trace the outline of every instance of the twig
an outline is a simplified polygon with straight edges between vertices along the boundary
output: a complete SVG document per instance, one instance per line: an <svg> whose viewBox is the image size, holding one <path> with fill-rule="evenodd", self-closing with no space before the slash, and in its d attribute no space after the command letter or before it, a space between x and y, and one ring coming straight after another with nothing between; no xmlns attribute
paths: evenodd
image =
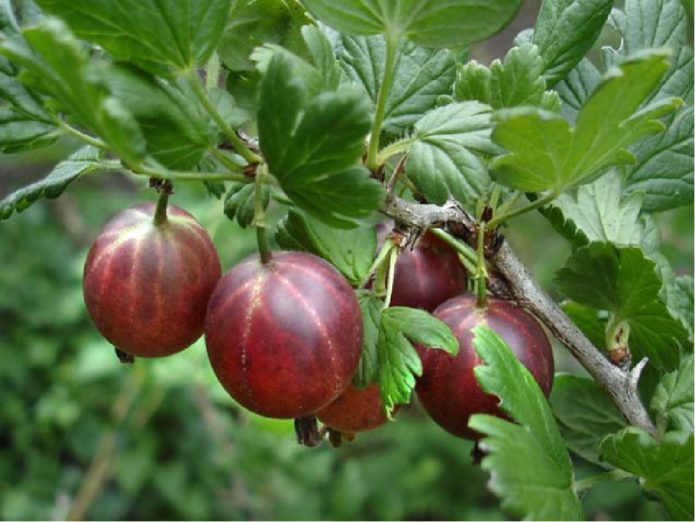
<svg viewBox="0 0 695 522"><path fill-rule="evenodd" d="M656 434L656 429L645 408L638 398L637 385L639 374L646 361L642 361L633 369L633 373L621 369L613 365L599 349L595 347L554 301L540 288L506 241L502 241L501 245L496 251L488 253L488 259L506 281L510 292L519 305L529 310L546 325L556 338L566 346L572 354L607 392L615 405L630 424L640 427L652 434ZM475 223L474 219L453 200L442 206L414 203L392 196L387 200L384 212L396 220L421 228L425 228L450 222L461 223L472 235Z"/></svg>

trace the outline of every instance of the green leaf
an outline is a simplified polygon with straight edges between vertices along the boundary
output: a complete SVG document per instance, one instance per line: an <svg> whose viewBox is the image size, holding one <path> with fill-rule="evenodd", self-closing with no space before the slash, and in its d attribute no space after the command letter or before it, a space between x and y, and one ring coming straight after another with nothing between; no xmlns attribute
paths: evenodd
<svg viewBox="0 0 695 522"><path fill-rule="evenodd" d="M363 388L375 382L378 382L379 376L379 362L377 346L383 301L374 295L373 292L365 290L357 290L358 301L362 312L364 331L364 338L362 351L358 368L353 378L352 384L359 388Z"/></svg>
<svg viewBox="0 0 695 522"><path fill-rule="evenodd" d="M578 187L575 194L567 192L560 195L550 205L559 212L556 214L549 210L547 215L559 230L563 230L565 236L579 246L593 241L606 241L621 245L642 245L646 232L645 221L640 217L642 194L635 193L623 199L623 183L621 175L614 169L592 183Z"/></svg>
<svg viewBox="0 0 695 522"><path fill-rule="evenodd" d="M549 405L533 376L516 358L502 338L490 328L480 325L473 329L474 336L473 345L480 358L486 364L477 366L474 370L476 377L485 391L500 398L500 407L515 420L517 424L485 414L474 414L469 421L469 427L484 434L479 444L486 454L481 463L482 468L491 473L489 486L496 495L502 499L502 508L514 517L536 520L579 520L583 518L581 504L573 489L573 472L570 458Z"/></svg>
<svg viewBox="0 0 695 522"><path fill-rule="evenodd" d="M98 44L117 58L134 64L156 75L171 76L205 64L215 49L223 31L230 6L230 0L36 0L46 12L62 17L78 36Z"/></svg>
<svg viewBox="0 0 695 522"><path fill-rule="evenodd" d="M436 106L437 100L440 96L450 94L455 77L455 59L452 51L427 49L408 42L402 42L396 52L393 82L386 102L385 117L382 132L389 137L399 137L406 133L424 113ZM386 53L386 44L383 36L361 37L339 36L337 38L337 54L344 67L346 74L356 85L362 87L372 101L372 113L376 105L381 83L383 79Z"/></svg>
<svg viewBox="0 0 695 522"><path fill-rule="evenodd" d="M561 308L589 339L593 345L599 348L606 348L606 343L605 335L608 313L568 300L561 303Z"/></svg>
<svg viewBox="0 0 695 522"><path fill-rule="evenodd" d="M343 274L353 286L357 286L368 272L375 254L376 246L376 232L374 227L360 227L349 230L338 229L328 226L298 210L290 209L289 213L278 225L276 240L279 246L286 249L304 251L316 254L328 261Z"/></svg>
<svg viewBox="0 0 695 522"><path fill-rule="evenodd" d="M516 12L521 2L517 0L489 0L483 3L472 0L346 0L338 2L331 0L301 0L307 9L317 18L340 32L355 35L366 35L385 34L395 39L405 37L421 45L429 47L455 47L482 40L497 32L509 22Z"/></svg>
<svg viewBox="0 0 695 522"><path fill-rule="evenodd" d="M118 65L104 71L105 80L113 96L126 106L136 119L147 143L147 151L162 164L172 169L189 170L198 164L205 151L215 143L215 135L208 116L197 110L198 104L193 98L172 85L166 85L144 72L126 65Z"/></svg>
<svg viewBox="0 0 695 522"><path fill-rule="evenodd" d="M574 69L569 72L563 80L555 85L554 88L559 94L563 102L562 109L562 114L571 121L575 121L579 112L601 80L601 75L599 71L588 58L583 58Z"/></svg>
<svg viewBox="0 0 695 522"><path fill-rule="evenodd" d="M301 208L329 225L344 227L354 226L354 220L367 216L382 203L383 190L378 182L371 180L367 169L356 165L364 147L364 139L370 126L368 105L363 96L353 91L326 92L307 100L301 80L292 75L292 64L283 54L275 54L261 83L261 106L258 117L260 146L271 172L275 175L284 191Z"/></svg>
<svg viewBox="0 0 695 522"><path fill-rule="evenodd" d="M239 225L243 228L250 226L253 222L255 215L255 187L253 183L247 183L231 182L229 186L224 203L224 211L227 217L231 220L236 219ZM268 206L270 199L270 190L268 186L264 184L261 189L262 204L264 209Z"/></svg>
<svg viewBox="0 0 695 522"><path fill-rule="evenodd" d="M640 477L640 484L643 490L657 496L664 504L672 517L677 520L693 520L693 433L675 431L667 433L659 442L641 429L634 427L629 427L616 434L606 438L601 445L602 458L608 462Z"/></svg>
<svg viewBox="0 0 695 522"><path fill-rule="evenodd" d="M565 77L580 61L591 48L598 37L611 11L613 0L544 0L536 22L532 40L538 47L545 63L543 74L548 84L552 85Z"/></svg>
<svg viewBox="0 0 695 522"><path fill-rule="evenodd" d="M3 41L0 45L0 53L11 59L23 69L20 78L26 85L50 97L52 108L57 112L63 112L71 117L71 122L86 127L98 135L125 161L137 164L145 155L145 142L136 120L120 101L110 95L104 84L104 74L107 64L90 62L86 49L60 20L50 19L23 31L26 42L16 39Z"/></svg>
<svg viewBox="0 0 695 522"><path fill-rule="evenodd" d="M659 295L662 284L653 261L645 257L641 249L636 247L617 247L609 243L594 242L577 250L568 260L565 267L557 273L556 283L560 291L575 301L594 308L611 311L616 317L615 322L628 321L630 327L629 347L638 360L645 356L649 357L650 364L659 369L674 369L678 361L679 345L688 346L688 333L679 320L673 318L665 304L660 300Z"/></svg>
<svg viewBox="0 0 695 522"><path fill-rule="evenodd" d="M416 141L410 150L406 167L407 174L416 187L433 203L442 204L451 196L465 204L473 204L486 190L490 183L490 179L483 161L475 152L493 153L495 149L490 140L491 127L490 107L477 102L464 102L446 105L428 112L416 123L412 139Z"/></svg>
<svg viewBox="0 0 695 522"><path fill-rule="evenodd" d="M693 383L693 356L689 355L683 358L678 368L674 371L663 376L655 390L650 404L651 408L661 423L668 429L693 433L693 406L694 402Z"/></svg>
<svg viewBox="0 0 695 522"><path fill-rule="evenodd" d="M40 198L54 198L59 196L69 184L86 174L106 168L101 162L101 155L98 150L87 145L75 152L62 162L58 163L50 173L44 178L12 193L0 201L0 219L7 219L15 212L22 212Z"/></svg>
<svg viewBox="0 0 695 522"><path fill-rule="evenodd" d="M668 119L668 126L665 132L648 138L631 146L630 151L636 156L636 163L628 168L625 191L629 194L639 192L644 192L643 210L648 211L663 211L691 204L693 199L693 106L688 106L680 109L673 118Z"/></svg>
<svg viewBox="0 0 695 522"><path fill-rule="evenodd" d="M379 374L379 380L381 399L386 411L390 412L396 404L408 404L411 392L415 385L415 376L420 376L422 372L422 364L412 342L419 343L426 347L442 349L455 356L460 345L448 325L422 310L404 307L391 307L382 311L380 319L377 347Z"/></svg>
<svg viewBox="0 0 695 522"><path fill-rule="evenodd" d="M567 374L556 375L550 402L564 439L570 449L586 460L598 465L604 465L599 458L599 446L602 439L607 435L626 427L626 423L620 412L615 407L603 389L593 379Z"/></svg>
<svg viewBox="0 0 695 522"><path fill-rule="evenodd" d="M681 103L675 99L665 99L638 110L643 101L652 93L669 65L664 51L654 51L633 56L607 74L579 112L575 128L571 129L567 121L558 115L530 108L502 110L497 113L499 122L492 135L494 142L508 149L511 153L496 158L492 165L494 177L501 183L521 190L535 192L551 189L557 192L595 179L608 167L634 162L634 157L624 147L646 136L664 130L664 125L654 119L672 112Z"/></svg>
<svg viewBox="0 0 695 522"><path fill-rule="evenodd" d="M524 44L510 50L505 57L504 62L497 59L491 63L489 69L472 60L458 67L457 77L454 87L454 97L459 100L476 100L489 105L494 109L524 105L540 105L543 99L546 84L541 75L543 68L543 61L536 46L531 44Z"/></svg>
<svg viewBox="0 0 695 522"><path fill-rule="evenodd" d="M278 44L302 56L306 54L305 44L301 37L300 30L303 25L310 22L302 6L294 0L233 0L227 21L217 50L221 60L227 68L233 71L251 71L254 67L253 63L250 58L251 53L255 47L268 43Z"/></svg>
<svg viewBox="0 0 695 522"><path fill-rule="evenodd" d="M54 126L30 118L7 106L0 106L0 151L4 153L13 153L25 150L29 150L48 145L52 143L58 138L59 134Z"/></svg>

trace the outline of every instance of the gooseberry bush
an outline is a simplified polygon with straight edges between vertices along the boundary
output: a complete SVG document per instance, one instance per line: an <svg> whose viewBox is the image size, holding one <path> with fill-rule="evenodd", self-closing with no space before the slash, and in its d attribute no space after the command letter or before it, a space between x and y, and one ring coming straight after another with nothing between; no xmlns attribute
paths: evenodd
<svg viewBox="0 0 695 522"><path fill-rule="evenodd" d="M676 274L662 253L654 215L693 203L693 61L686 10L679 0L544 0L534 26L519 33L505 57L486 66L470 58L470 46L497 33L513 19L521 0L344 0L37 0L0 3L0 149L5 153L39 149L66 135L84 144L44 177L0 201L0 217L7 219L39 199L56 197L82 176L118 171L143 180L160 194L157 206L135 202L105 225L86 259L83 284L86 306L97 328L115 347L122 360L172 355L204 335L211 366L222 385L239 404L264 416L295 419L300 441L310 446L379 427L417 394L430 417L451 433L477 441L475 456L492 478L488 485L512 516L534 519L582 519L581 492L608 480L637 480L646 495L659 500L673 519L693 519L693 280ZM223 198L227 217L257 231L258 252L222 274L219 259L205 230L191 215L168 202L183 183L205 184L210 198ZM572 247L572 254L557 274L554 289L565 298L557 304L537 284L503 237L518 215L537 210ZM586 376L555 374L551 339L568 349L587 371ZM579 480L574 477L571 452L605 469L604 473ZM616 45L592 51L605 31L615 36ZM277 226L270 226L265 214L270 206L284 213Z"/></svg>

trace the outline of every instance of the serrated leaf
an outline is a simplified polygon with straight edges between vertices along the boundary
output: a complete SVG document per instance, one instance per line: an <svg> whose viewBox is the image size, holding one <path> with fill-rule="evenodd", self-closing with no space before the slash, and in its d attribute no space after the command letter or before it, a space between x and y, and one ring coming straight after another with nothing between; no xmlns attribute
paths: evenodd
<svg viewBox="0 0 695 522"><path fill-rule="evenodd" d="M359 227L348 230L336 229L320 222L295 209L290 209L289 213L278 225L276 240L279 246L286 249L306 251L320 256L327 260L344 275L353 286L357 286L369 270L376 250L376 232L374 227Z"/></svg>
<svg viewBox="0 0 695 522"><path fill-rule="evenodd" d="M60 136L54 126L30 118L7 106L0 106L0 152L7 153L13 153L26 150L30 150L53 143Z"/></svg>
<svg viewBox="0 0 695 522"><path fill-rule="evenodd" d="M224 211L227 217L231 220L236 219L239 225L243 228L250 226L253 222L255 215L255 187L253 183L246 183L231 182L229 186L224 203ZM268 206L270 199L270 188L266 185L262 185L261 190L262 205L264 209Z"/></svg>
<svg viewBox="0 0 695 522"><path fill-rule="evenodd" d="M387 100L382 131L387 137L398 137L407 132L425 112L435 107L439 96L450 94L455 77L455 61L453 53L447 50L436 50L420 47L408 42L402 42L397 49L393 82ZM338 36L336 53L343 66L347 76L367 93L372 102L372 112L376 105L379 91L384 74L386 46L383 36L361 37Z"/></svg>
<svg viewBox="0 0 695 522"><path fill-rule="evenodd" d="M647 211L663 211L691 204L693 199L693 106L688 106L680 109L673 118L667 119L667 128L665 132L648 138L631 146L630 151L636 156L636 163L628 168L625 190L628 194L639 192L644 192L643 209Z"/></svg>
<svg viewBox="0 0 695 522"><path fill-rule="evenodd" d="M574 68L591 48L598 37L610 13L613 4L613 0L545 0L542 4L536 23L533 35L533 43L537 45L545 63L543 74L549 85L555 84Z"/></svg>
<svg viewBox="0 0 695 522"><path fill-rule="evenodd" d="M359 388L364 388L373 383L378 382L379 376L379 367L377 345L379 331L380 317L384 302L375 296L371 291L363 290L357 290L358 300L363 317L364 335L363 346L359 364L352 381L353 385Z"/></svg>
<svg viewBox="0 0 695 522"><path fill-rule="evenodd" d="M459 344L448 325L422 310L404 307L391 307L382 311L380 319L377 346L380 392L382 403L387 411L391 411L396 404L407 404L415 384L415 377L422 374L422 363L412 343L419 343L426 347L443 349L454 356L458 352Z"/></svg>
<svg viewBox="0 0 695 522"><path fill-rule="evenodd" d="M365 35L386 34L395 39L405 37L421 45L429 47L455 47L481 40L497 32L509 22L516 12L521 2L517 0L489 0L483 3L472 0L345 0L339 2L328 0L301 0L307 9L317 18L340 32L355 35Z"/></svg>
<svg viewBox="0 0 695 522"><path fill-rule="evenodd" d="M644 491L654 494L662 501L673 518L677 520L693 520L693 434L679 431L669 432L659 441L637 427L629 427L616 434L607 437L601 445L601 457L608 462L640 477L640 484Z"/></svg>
<svg viewBox="0 0 695 522"><path fill-rule="evenodd" d="M543 68L543 61L536 46L532 44L525 44L512 48L506 55L503 63L498 59L493 61L488 69L472 60L458 67L457 78L454 87L454 97L459 100L476 100L489 105L494 109L524 105L540 105L543 99L546 84L541 75Z"/></svg>
<svg viewBox="0 0 695 522"><path fill-rule="evenodd" d="M571 121L575 121L578 114L582 107L601 80L601 75L599 71L588 58L583 58L574 69L569 72L563 80L555 85L554 88L559 94L563 102L562 109L562 115Z"/></svg>
<svg viewBox="0 0 695 522"><path fill-rule="evenodd" d="M609 243L594 242L577 250L568 260L565 267L557 273L556 283L560 291L575 301L594 308L611 311L615 317L615 322L628 321L630 327L629 346L637 361L647 355L651 364L660 369L673 369L678 362L679 345L688 346L688 333L679 321L673 318L659 296L661 284L654 262L646 257L639 247L617 247Z"/></svg>
<svg viewBox="0 0 695 522"><path fill-rule="evenodd" d="M104 80L113 96L126 106L136 119L145 139L148 152L161 164L171 169L188 170L197 165L205 151L215 143L215 134L207 116L196 110L198 104L186 93L171 85L165 87L155 78L141 70L122 64L104 70Z"/></svg>
<svg viewBox="0 0 695 522"><path fill-rule="evenodd" d="M493 133L493 141L508 149L511 153L496 158L492 165L494 178L501 183L521 190L535 192L551 189L558 192L593 180L609 167L634 162L634 157L624 147L646 136L664 130L663 125L655 119L673 111L680 102L675 99L665 99L640 109L643 102L655 89L668 66L667 56L662 50L636 55L620 64L619 68L613 69L606 75L579 112L574 130L561 116L529 108L504 110L497 113L498 124Z"/></svg>
<svg viewBox="0 0 695 522"><path fill-rule="evenodd" d="M230 0L37 0L38 5L47 12L62 17L77 35L101 46L117 58L134 64L156 75L172 76L177 72L182 72L204 64L215 49L223 31L230 5Z"/></svg>
<svg viewBox="0 0 695 522"><path fill-rule="evenodd" d="M306 54L306 48L300 34L301 27L309 21L302 6L294 0L233 0L229 14L218 48L218 53L225 66L232 71L251 71L254 66L250 56L254 48L267 43L272 43L281 45L291 51L302 55Z"/></svg>
<svg viewBox="0 0 695 522"><path fill-rule="evenodd" d="M599 446L602 439L607 435L626 427L626 423L620 412L616 409L604 390L592 379L568 374L560 374L555 376L550 402L564 439L570 449L586 460L595 464L606 466L599 460Z"/></svg>
<svg viewBox="0 0 695 522"><path fill-rule="evenodd" d="M689 355L683 358L678 368L672 372L664 375L654 391L650 405L652 410L667 429L693 433L693 406L694 402L693 383L693 356Z"/></svg>
<svg viewBox="0 0 695 522"><path fill-rule="evenodd" d="M559 230L563 231L565 236L579 246L592 241L605 241L621 245L642 245L646 233L645 224L640 216L642 195L637 193L623 199L623 183L621 175L614 169L592 183L578 187L575 194L567 192L560 195L551 204L560 214L553 213L549 208L546 214L554 225L557 224Z"/></svg>
<svg viewBox="0 0 695 522"><path fill-rule="evenodd" d="M288 196L301 208L327 224L344 228L354 226L354 219L366 217L382 203L383 190L378 182L371 180L367 169L356 165L364 147L364 140L370 125L368 106L364 96L352 91L325 92L308 100L300 79L292 76L292 65L283 54L275 54L261 83L261 106L258 119L260 146L269 167Z"/></svg>
<svg viewBox="0 0 695 522"><path fill-rule="evenodd" d="M20 78L26 85L48 96L54 109L69 115L71 122L86 127L98 135L125 161L138 164L145 154L145 142L136 120L123 104L110 95L104 84L102 67L90 61L86 49L60 20L50 19L22 31L27 43L17 39L7 40L0 44L0 53L8 57L23 69Z"/></svg>
<svg viewBox="0 0 695 522"><path fill-rule="evenodd" d="M500 407L515 420L517 424L488 415L478 414L472 416L468 426L484 435L479 444L486 454L481 463L482 468L491 473L489 486L496 495L502 499L502 507L514 517L536 520L583 520L581 504L573 489L573 477L572 464L549 405L536 381L527 369L518 361L502 338L490 328L480 325L473 329L474 336L473 345L478 355L485 364L477 366L474 370L476 377L485 391L500 398Z"/></svg>
<svg viewBox="0 0 695 522"><path fill-rule="evenodd" d="M98 170L108 168L101 161L101 155L98 150L90 146L86 146L75 152L62 162L58 163L52 171L44 178L12 193L0 201L0 219L7 219L15 212L22 212L40 198L54 198L59 196L68 185L82 176Z"/></svg>
<svg viewBox="0 0 695 522"><path fill-rule="evenodd" d="M491 182L483 161L475 152L492 153L495 149L490 140L491 127L490 107L477 102L450 103L427 113L415 124L413 136L414 144L410 150L406 167L407 174L416 187L433 203L442 204L451 196L465 204L473 204L485 191Z"/></svg>

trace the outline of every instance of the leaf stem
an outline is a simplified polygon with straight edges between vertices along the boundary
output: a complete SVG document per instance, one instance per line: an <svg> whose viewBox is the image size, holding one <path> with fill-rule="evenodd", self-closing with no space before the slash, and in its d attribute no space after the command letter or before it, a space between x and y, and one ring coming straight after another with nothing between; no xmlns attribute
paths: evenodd
<svg viewBox="0 0 695 522"><path fill-rule="evenodd" d="M385 147L378 153L377 160L378 165L384 164L390 157L403 152L407 152L410 147L416 140L416 138L411 136L412 137L403 138L390 144Z"/></svg>
<svg viewBox="0 0 695 522"><path fill-rule="evenodd" d="M371 277L378 268L382 265L389 255L391 251L395 246L392 241L387 238L382 247L374 261L370 267L368 271L359 283L357 288L363 288L368 282Z"/></svg>
<svg viewBox="0 0 695 522"><path fill-rule="evenodd" d="M142 164L139 165L129 166L130 170L137 175L143 175L163 179L183 181L235 181L245 183L249 183L254 180L242 174L231 173L172 171L167 169L155 168Z"/></svg>
<svg viewBox="0 0 695 522"><path fill-rule="evenodd" d="M379 142L382 126L385 118L386 104L393 80L394 73L396 52L400 38L391 34L386 34L386 55L384 69L384 74L379 91L374 119L372 126L368 149L367 159L366 163L368 168L375 169L379 167Z"/></svg>
<svg viewBox="0 0 695 522"><path fill-rule="evenodd" d="M60 118L57 117L53 119L58 127L67 134L72 136L90 145L103 150L108 151L110 150L107 144L100 139L89 135L70 125Z"/></svg>
<svg viewBox="0 0 695 522"><path fill-rule="evenodd" d="M487 226L491 229L510 219L544 206L557 197L558 193L555 191L551 191L551 192L527 205L504 214L499 214L487 223Z"/></svg>
<svg viewBox="0 0 695 522"><path fill-rule="evenodd" d="M247 146L236 133L235 130L228 125L214 106L210 101L200 79L195 71L191 71L186 77L191 88L196 97L206 111L212 118L238 153L250 163L260 163L262 158L250 150Z"/></svg>
<svg viewBox="0 0 695 522"><path fill-rule="evenodd" d="M598 484L609 481L622 480L632 478L635 476L630 473L621 469L617 469L611 471L587 477L574 483L574 489L577 494L585 490L593 487Z"/></svg>
<svg viewBox="0 0 695 522"><path fill-rule="evenodd" d="M478 256L476 251L468 245L458 240L449 234L445 230L438 228L430 228L430 232L437 237L442 240L455 249L459 253L469 262L475 266L478 261Z"/></svg>
<svg viewBox="0 0 695 522"><path fill-rule="evenodd" d="M225 167L232 172L242 173L245 165L240 164L236 163L233 159L215 147L211 147L209 150L212 156L220 163Z"/></svg>
<svg viewBox="0 0 695 522"><path fill-rule="evenodd" d="M487 223L482 219L478 224L477 251L476 273L475 277L477 298L476 305L477 308L485 308L487 299L486 290L487 270L485 264L484 242Z"/></svg>
<svg viewBox="0 0 695 522"><path fill-rule="evenodd" d="M271 260L271 251L267 237L266 223L265 218L265 211L263 203L262 186L265 169L260 167L255 176L255 191L254 196L255 200L254 217L254 225L256 229L256 235L261 263L265 265Z"/></svg>
<svg viewBox="0 0 695 522"><path fill-rule="evenodd" d="M395 271L397 259L399 253L397 248L393 248L390 252L389 259L389 263L387 281L386 293L384 301L384 310L390 306L392 296L395 277Z"/></svg>

